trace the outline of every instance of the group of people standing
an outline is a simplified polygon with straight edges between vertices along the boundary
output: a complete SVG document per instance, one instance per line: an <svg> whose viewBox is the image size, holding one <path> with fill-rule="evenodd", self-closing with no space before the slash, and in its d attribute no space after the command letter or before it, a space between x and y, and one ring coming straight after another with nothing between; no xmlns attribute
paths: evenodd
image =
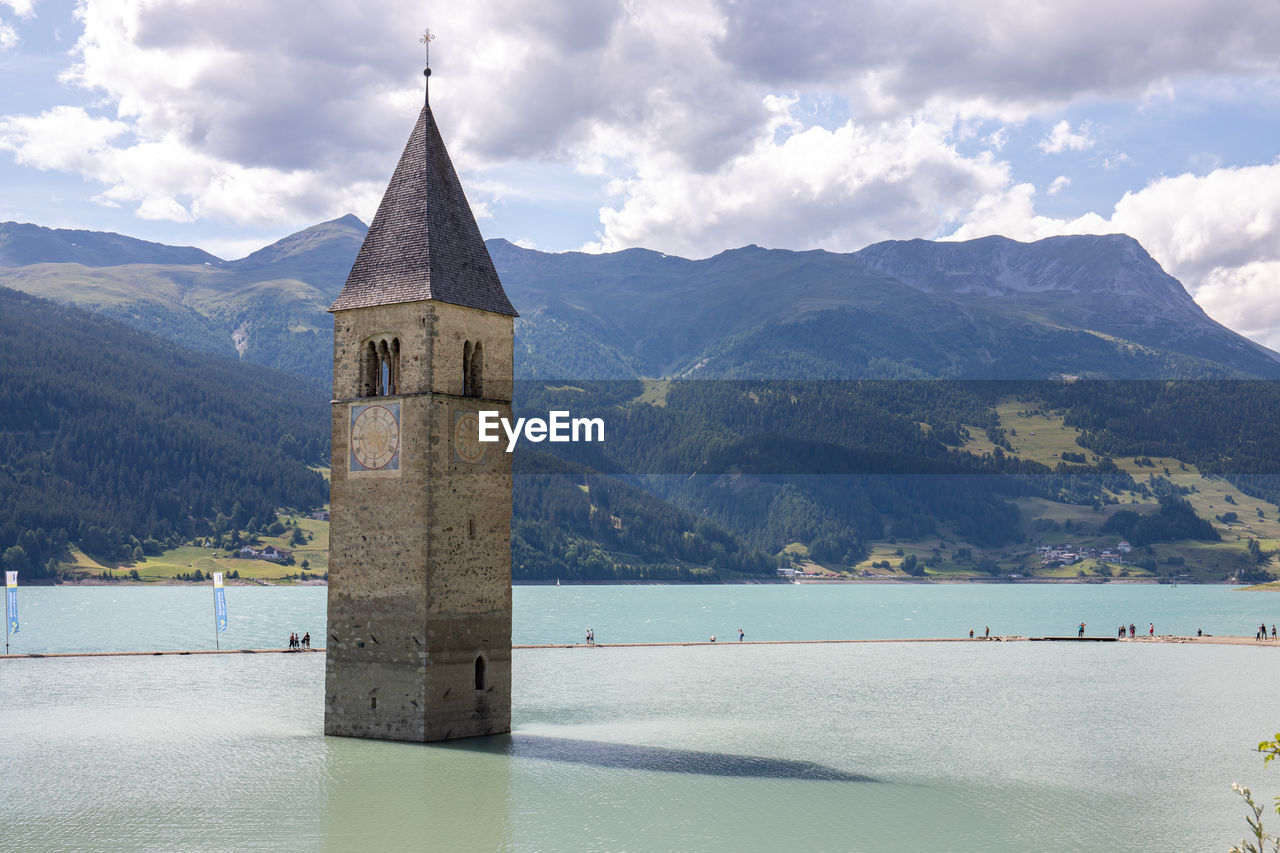
<svg viewBox="0 0 1280 853"><path fill-rule="evenodd" d="M1135 638L1138 636L1136 626L1131 623L1127 628L1123 625L1119 626L1118 635L1119 639L1130 638ZM1148 633L1148 637L1154 638L1154 624L1149 622Z"/></svg>
<svg viewBox="0 0 1280 853"><path fill-rule="evenodd" d="M310 636L309 632L300 638L296 632L290 634L289 643L289 650L295 650L310 649Z"/></svg>
<svg viewBox="0 0 1280 853"><path fill-rule="evenodd" d="M1264 623L1260 625L1256 634L1256 639L1259 641L1263 641L1267 639L1267 627ZM1271 627L1270 639L1274 640L1277 639L1277 632L1276 627L1273 623Z"/></svg>

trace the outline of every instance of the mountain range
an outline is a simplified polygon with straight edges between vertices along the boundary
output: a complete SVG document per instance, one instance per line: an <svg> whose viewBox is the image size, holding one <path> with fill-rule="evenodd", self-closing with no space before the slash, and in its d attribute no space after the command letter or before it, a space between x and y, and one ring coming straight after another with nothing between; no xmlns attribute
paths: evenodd
<svg viewBox="0 0 1280 853"><path fill-rule="evenodd" d="M517 311L517 377L529 378L617 379L642 377L858 379L863 378L1035 379L1061 377L1118 378L1280 378L1280 356L1216 323L1133 239L1123 235L1055 237L1027 244L996 236L955 244L920 240L883 242L851 254L744 247L698 261L641 249L602 254L538 252L498 239L486 243ZM326 309L338 293L367 229L352 215L299 231L240 260L225 261L193 248L167 247L116 235L0 223L0 285L87 307L194 348L286 370L328 383L331 367L331 318Z"/></svg>
<svg viewBox="0 0 1280 853"><path fill-rule="evenodd" d="M298 373L328 385L331 373L332 321L326 310L342 284L367 229L356 217L349 216L299 231L239 260L225 261L193 247L167 247L113 234L55 229L5 222L0 227L0 285L52 300L85 307L190 348Z"/></svg>

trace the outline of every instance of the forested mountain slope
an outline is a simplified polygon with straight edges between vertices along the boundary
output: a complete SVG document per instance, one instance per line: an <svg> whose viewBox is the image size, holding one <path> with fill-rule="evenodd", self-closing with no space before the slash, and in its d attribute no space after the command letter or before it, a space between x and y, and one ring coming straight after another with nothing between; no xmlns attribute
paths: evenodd
<svg viewBox="0 0 1280 853"><path fill-rule="evenodd" d="M96 554L126 555L143 539L166 545L207 530L220 513L241 519L274 519L276 507L313 508L327 503L327 483L310 466L328 459L329 421L326 396L318 386L292 375L184 349L101 316L0 288L0 553L18 545L22 555L8 554L11 567L38 574L69 540Z"/></svg>

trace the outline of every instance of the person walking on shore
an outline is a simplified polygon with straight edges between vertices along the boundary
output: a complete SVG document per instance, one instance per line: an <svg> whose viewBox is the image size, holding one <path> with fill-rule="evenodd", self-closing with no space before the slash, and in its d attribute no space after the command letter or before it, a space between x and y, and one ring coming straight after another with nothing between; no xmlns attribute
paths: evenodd
<svg viewBox="0 0 1280 853"><path fill-rule="evenodd" d="M1149 623L1149 636L1153 638L1154 636L1154 627L1153 623Z"/></svg>
<svg viewBox="0 0 1280 853"><path fill-rule="evenodd" d="M745 635L743 629L739 628L738 630L740 642L744 640Z"/></svg>

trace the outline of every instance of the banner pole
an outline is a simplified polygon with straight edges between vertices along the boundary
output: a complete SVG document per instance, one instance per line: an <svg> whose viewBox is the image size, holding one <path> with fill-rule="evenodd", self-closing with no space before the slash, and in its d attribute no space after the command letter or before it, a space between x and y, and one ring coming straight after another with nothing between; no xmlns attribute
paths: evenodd
<svg viewBox="0 0 1280 853"><path fill-rule="evenodd" d="M219 634L226 628L226 610L223 575L220 571L211 573L214 596L215 644L215 649L220 651L220 639Z"/></svg>
<svg viewBox="0 0 1280 853"><path fill-rule="evenodd" d="M17 629L17 584L18 572L8 570L5 574L6 628L6 637L5 651L6 657L10 652L10 637Z"/></svg>

